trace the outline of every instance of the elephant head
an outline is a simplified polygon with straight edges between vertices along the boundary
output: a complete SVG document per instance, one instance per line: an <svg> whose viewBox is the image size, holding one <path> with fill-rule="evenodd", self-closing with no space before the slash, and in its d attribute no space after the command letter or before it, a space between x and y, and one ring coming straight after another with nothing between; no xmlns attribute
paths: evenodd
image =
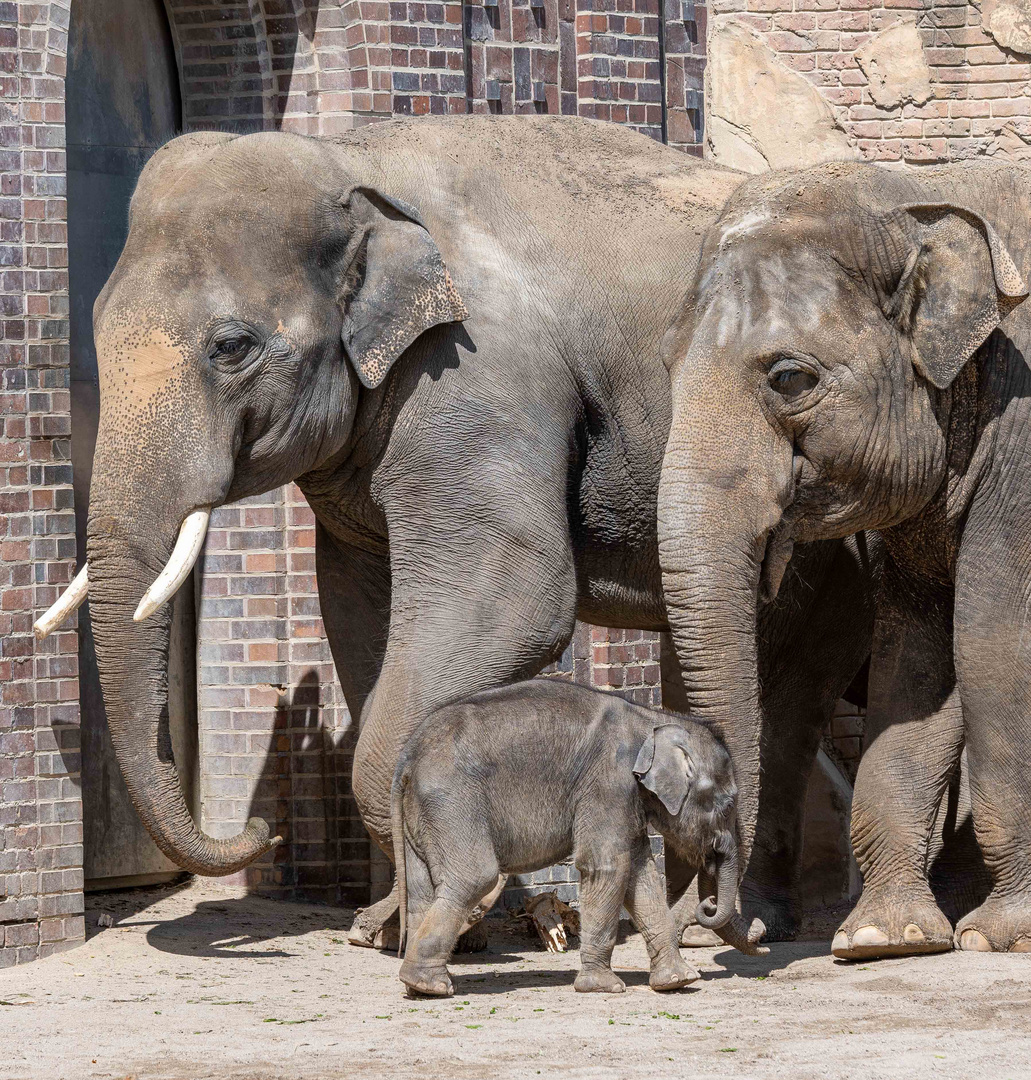
<svg viewBox="0 0 1031 1080"><path fill-rule="evenodd" d="M750 929L736 910L739 863L737 831L737 789L730 755L720 741L703 725L687 721L657 725L641 746L633 770L641 786L653 797L649 799L650 811L665 839L687 864L699 867L702 895L706 897L697 907L697 922L716 931L726 942L746 952L756 953L755 944L766 930L758 919Z"/></svg>
<svg viewBox="0 0 1031 1080"><path fill-rule="evenodd" d="M662 470L659 500L660 559L669 620L692 710L719 723L733 757L738 785L742 862L747 863L758 805L760 721L756 644L758 604L775 598L795 542L844 536L866 528L885 529L920 512L940 490L948 472L949 427L966 364L1028 290L1008 246L1013 236L1001 213L972 209L983 174L958 166L917 177L864 165L835 163L796 173L775 173L749 182L736 192L706 238L698 273L690 328L667 340L675 412Z"/></svg>
<svg viewBox="0 0 1031 1080"><path fill-rule="evenodd" d="M361 395L382 382L396 358L427 328L467 317L438 249L414 208L348 173L332 146L281 133L237 137L207 132L179 137L157 152L144 169L131 202L128 242L93 311L101 394L101 413L90 500L87 567L56 611L40 620L41 635L88 593L98 661L112 740L133 802L159 849L182 867L201 874L229 874L272 846L267 825L255 819L235 839L215 840L196 828L181 792L167 728L168 600L187 576L202 547L210 508L287 483L347 448Z"/></svg>

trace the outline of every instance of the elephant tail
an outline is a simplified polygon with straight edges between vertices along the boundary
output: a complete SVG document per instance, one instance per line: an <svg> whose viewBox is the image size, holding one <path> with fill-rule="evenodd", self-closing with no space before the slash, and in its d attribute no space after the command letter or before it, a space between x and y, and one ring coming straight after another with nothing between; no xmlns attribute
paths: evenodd
<svg viewBox="0 0 1031 1080"><path fill-rule="evenodd" d="M400 922L398 956L402 956L406 944L407 924L407 892L403 800L409 778L408 763L402 760L395 773L391 793L391 813L392 833Z"/></svg>

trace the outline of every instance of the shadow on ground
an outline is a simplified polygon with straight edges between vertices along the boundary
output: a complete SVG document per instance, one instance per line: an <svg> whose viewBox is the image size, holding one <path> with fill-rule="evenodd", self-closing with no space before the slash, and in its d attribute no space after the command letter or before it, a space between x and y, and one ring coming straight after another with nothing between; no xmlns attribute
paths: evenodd
<svg viewBox="0 0 1031 1080"><path fill-rule="evenodd" d="M264 942L321 931L339 934L334 943L343 944L354 917L354 909L305 905L251 896L202 901L189 913L176 918L160 919L149 916L148 911L155 903L189 887L189 882L159 889L136 889L89 894L86 899L87 936L93 936L100 930L100 917L107 914L120 929L146 929L147 943L163 952L187 956L262 959L297 955L282 948L260 949ZM269 911L276 913L270 926Z"/></svg>
<svg viewBox="0 0 1031 1080"><path fill-rule="evenodd" d="M729 948L716 953L711 961L724 970L704 972L702 977L705 981L736 977L749 978L762 978L787 967L796 961L824 956L830 959L830 951L828 943L821 941L771 943L769 955L760 957L750 956Z"/></svg>

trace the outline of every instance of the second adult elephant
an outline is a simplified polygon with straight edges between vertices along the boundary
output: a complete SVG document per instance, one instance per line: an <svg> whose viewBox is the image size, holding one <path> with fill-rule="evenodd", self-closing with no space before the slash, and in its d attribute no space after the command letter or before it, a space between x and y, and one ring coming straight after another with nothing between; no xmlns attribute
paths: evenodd
<svg viewBox="0 0 1031 1080"><path fill-rule="evenodd" d="M135 804L160 848L180 865L201 873L228 873L266 851L269 834L259 822L225 842L202 834L186 810L162 723L167 691L168 609L161 606L197 556L209 508L297 479L315 513L318 587L325 624L349 707L360 720L353 789L369 832L390 853L390 785L401 746L423 717L444 701L534 674L565 649L577 617L594 623L659 630L666 628L655 528L658 477L672 409L662 338L691 316L689 294L703 234L741 179L614 126L562 118L471 118L383 124L327 143L281 133L184 135L156 153L133 195L128 242L94 313L101 386L101 414L89 526L89 596L110 730ZM768 788L770 837L750 877L773 932L790 932L802 788L828 711L866 652L865 575L850 549L834 542L807 551L796 600L770 616L768 710L779 736ZM367 910L355 933L369 942L394 905L389 901Z"/></svg>
<svg viewBox="0 0 1031 1080"><path fill-rule="evenodd" d="M853 845L865 879L862 897L833 940L835 955L854 958L961 949L1031 951L1031 520L1031 307L1024 302L1031 269L1031 174L1019 167L973 161L904 175L860 164L838 164L755 179L737 191L707 240L699 274L695 325L673 344L675 414L662 473L660 542L668 613L693 706L740 731L739 745L760 726L759 667L755 649L757 594L775 594L793 543L873 528L881 530L886 552L871 665L867 750L860 767L852 816ZM951 927L928 882L929 840L945 793L965 746L974 829L993 887ZM756 752L734 760L741 789L756 782L760 761Z"/></svg>

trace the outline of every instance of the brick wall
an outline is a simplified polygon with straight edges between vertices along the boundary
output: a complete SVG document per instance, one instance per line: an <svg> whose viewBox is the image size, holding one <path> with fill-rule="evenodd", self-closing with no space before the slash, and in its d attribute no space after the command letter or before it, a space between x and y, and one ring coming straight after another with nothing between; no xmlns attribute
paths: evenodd
<svg viewBox="0 0 1031 1080"><path fill-rule="evenodd" d="M1031 137L1031 97L1027 94L1031 70L1028 57L1000 47L983 26L982 6L949 0L887 0L886 4L866 0L712 0L712 15L732 15L758 32L769 47L789 67L805 76L832 106L838 122L864 159L925 164L1005 152L1010 145L1019 148ZM916 22L930 74L931 97L924 104L877 105L855 53L875 35L905 20Z"/></svg>
<svg viewBox="0 0 1031 1080"><path fill-rule="evenodd" d="M64 83L68 3L0 2L0 439L0 966L35 958L83 941L81 802L78 793L79 753L76 633L66 630L38 646L30 632L33 619L53 602L74 571L75 543L71 488L64 159Z"/></svg>
<svg viewBox="0 0 1031 1080"><path fill-rule="evenodd" d="M234 835L251 815L266 819L285 840L272 854L239 874L236 880L268 892L346 904L366 902L370 884L369 843L349 791L355 732L336 677L320 620L314 569L314 516L294 486L220 509L214 514L203 559L199 633L199 675L202 815L205 827L215 835Z"/></svg>

